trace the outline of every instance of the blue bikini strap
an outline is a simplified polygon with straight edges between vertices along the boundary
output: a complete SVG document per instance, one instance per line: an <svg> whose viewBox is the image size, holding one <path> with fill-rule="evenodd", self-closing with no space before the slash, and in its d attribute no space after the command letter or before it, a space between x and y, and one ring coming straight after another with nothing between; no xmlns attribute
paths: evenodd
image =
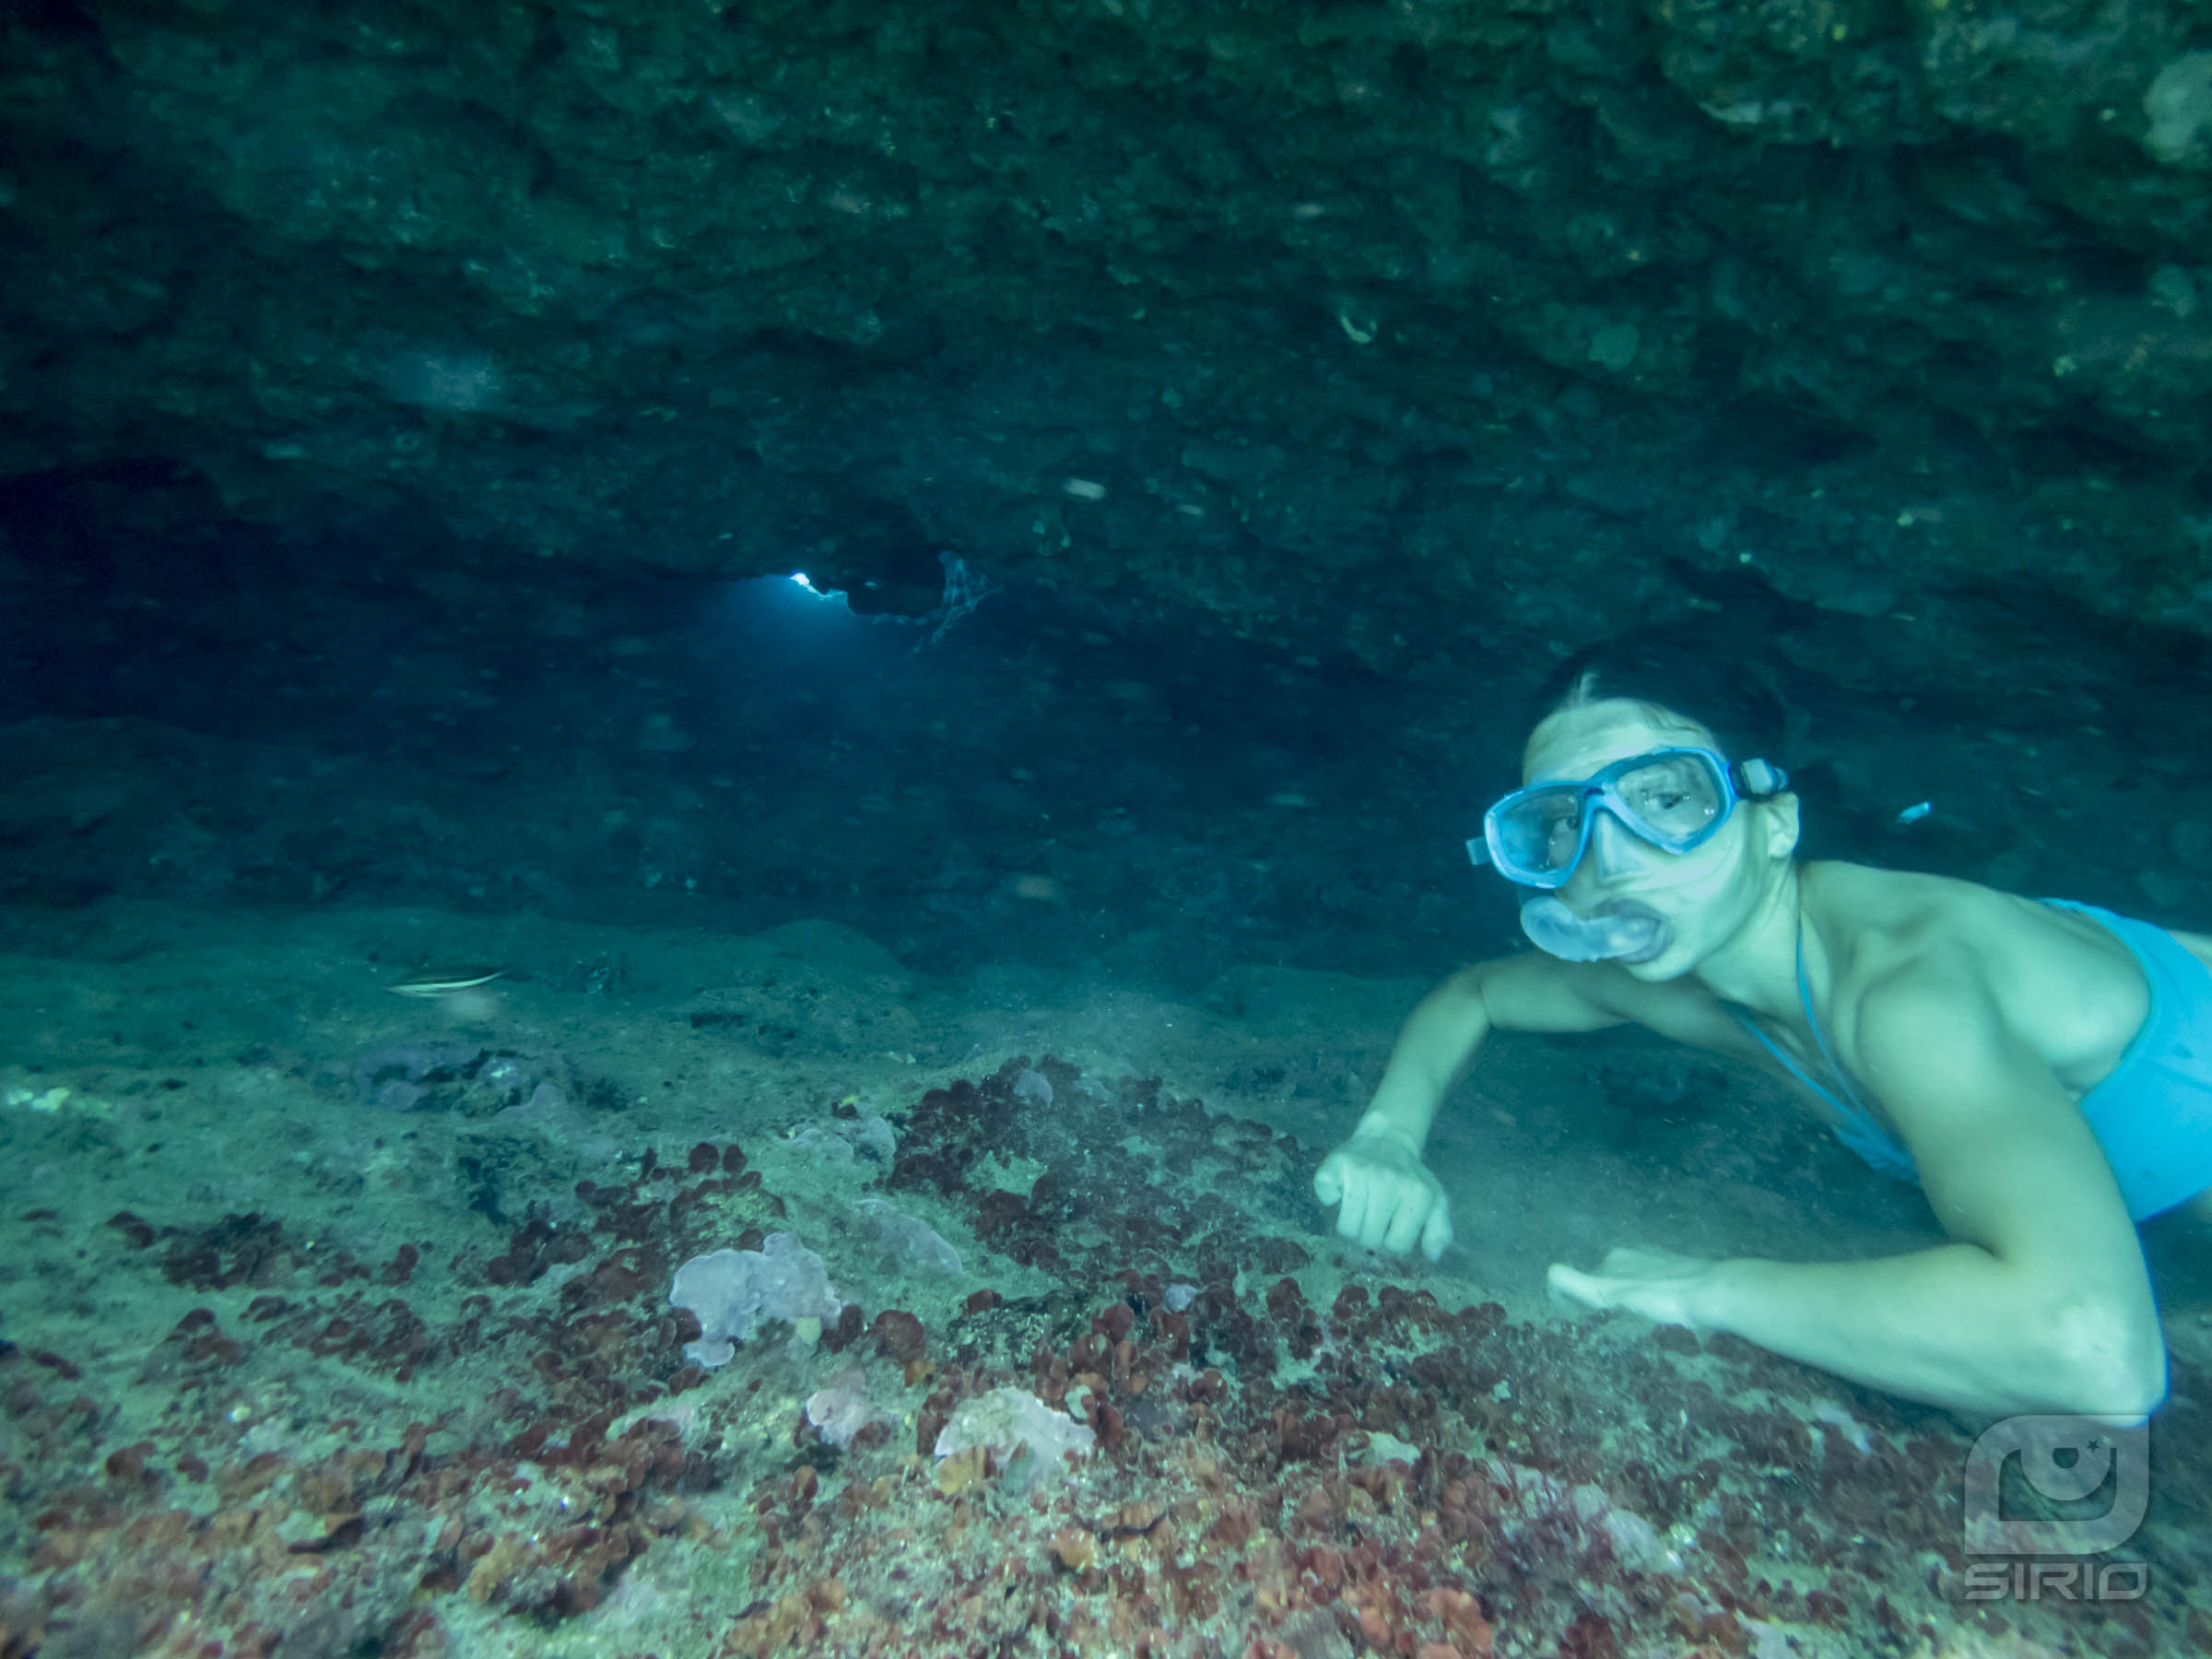
<svg viewBox="0 0 2212 1659"><path fill-rule="evenodd" d="M1740 1024L1764 1046L1785 1070L1831 1107L1841 1121L1833 1128L1837 1138L1872 1166L1906 1180L1914 1179L1915 1170L1909 1152L1896 1142L1865 1103L1830 1046L1814 1010L1803 958L1802 924L1796 944L1795 975L1806 1022L1824 1061L1842 1092L1841 1097L1818 1080L1760 1028L1746 1010L1735 1009Z"/></svg>
<svg viewBox="0 0 2212 1659"><path fill-rule="evenodd" d="M1865 1120L1878 1133L1883 1133L1879 1122L1866 1106L1828 1041L1814 1008L1803 957L1803 930L1801 923L1797 942L1795 971L1796 982L1807 1024L1824 1062L1849 1102L1849 1110L1854 1115Z"/></svg>

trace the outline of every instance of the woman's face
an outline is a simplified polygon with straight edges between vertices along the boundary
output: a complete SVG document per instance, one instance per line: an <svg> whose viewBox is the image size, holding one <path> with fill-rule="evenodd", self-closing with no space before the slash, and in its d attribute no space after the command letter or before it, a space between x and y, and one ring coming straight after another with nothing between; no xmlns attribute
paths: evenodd
<svg viewBox="0 0 2212 1659"><path fill-rule="evenodd" d="M1712 839L1684 853L1670 853L1641 840L1606 811L1597 812L1587 850L1557 897L1583 917L1599 914L1627 900L1658 913L1667 924L1668 943L1650 960L1622 966L1641 980L1669 980L1692 970L1751 915L1760 895L1759 872L1747 852L1758 841L1759 807L1741 804ZM1538 725L1524 752L1524 783L1586 780L1610 763L1667 747L1719 747L1710 731L1686 719L1655 716L1647 704L1615 699L1557 713Z"/></svg>

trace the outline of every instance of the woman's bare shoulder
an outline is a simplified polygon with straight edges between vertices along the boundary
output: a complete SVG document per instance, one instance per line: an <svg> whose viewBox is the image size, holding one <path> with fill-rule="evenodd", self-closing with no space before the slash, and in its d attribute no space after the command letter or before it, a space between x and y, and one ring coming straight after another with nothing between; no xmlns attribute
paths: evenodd
<svg viewBox="0 0 2212 1659"><path fill-rule="evenodd" d="M1908 939L1932 932L1966 941L1992 930L2003 933L2023 925L2094 929L2095 922L2045 901L1957 877L1837 862L1820 862L1807 866L1836 912L1856 924L1856 931ZM2212 947L2212 935L2174 932L2194 952Z"/></svg>
<svg viewBox="0 0 2212 1659"><path fill-rule="evenodd" d="M1965 977L1986 985L2008 1006L2021 999L2037 1006L2089 990L2112 991L2106 979L2134 986L2140 979L2128 949L2096 920L2053 904L1955 877L1854 865L1828 866L1825 915L1841 922L1832 935L1841 946L1842 978L1859 991L1896 979Z"/></svg>
<svg viewBox="0 0 2212 1659"><path fill-rule="evenodd" d="M1806 866L1807 882L1818 891L1822 912L1831 922L1843 921L1844 932L1868 943L1918 944L1933 934L1985 926L2018 917L2032 902L1970 881L1921 872L1823 860Z"/></svg>

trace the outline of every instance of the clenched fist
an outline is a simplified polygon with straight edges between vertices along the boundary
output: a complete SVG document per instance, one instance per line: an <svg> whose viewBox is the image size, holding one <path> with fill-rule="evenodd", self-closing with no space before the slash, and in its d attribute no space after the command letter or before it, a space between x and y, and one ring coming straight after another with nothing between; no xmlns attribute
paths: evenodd
<svg viewBox="0 0 2212 1659"><path fill-rule="evenodd" d="M1383 1129L1361 1131L1324 1158L1314 1177L1315 1194L1324 1206L1340 1204L1336 1228L1340 1235L1366 1248L1402 1253L1418 1244L1431 1262L1439 1258L1453 1238L1448 1202L1441 1185L1410 1144Z"/></svg>

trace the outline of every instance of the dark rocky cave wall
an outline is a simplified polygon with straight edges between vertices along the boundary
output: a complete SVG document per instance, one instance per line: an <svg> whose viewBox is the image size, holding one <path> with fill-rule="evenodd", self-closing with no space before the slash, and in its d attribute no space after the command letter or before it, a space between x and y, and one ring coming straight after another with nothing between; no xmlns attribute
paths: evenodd
<svg viewBox="0 0 2212 1659"><path fill-rule="evenodd" d="M375 523L403 578L411 542L735 575L806 566L889 607L927 605L943 547L1007 574L1036 573L1435 683L1653 620L1779 636L1801 668L1836 683L1953 694L1984 668L2110 630L2124 661L2156 629L2167 653L2211 629L2212 6L1776 0L1762 4L1244 4L1129 0L1006 4L86 4L44 0L9 10L1 78L6 474L60 487L77 522L115 512L183 544L249 520L303 541ZM467 562L439 552L434 579L465 585Z"/></svg>

